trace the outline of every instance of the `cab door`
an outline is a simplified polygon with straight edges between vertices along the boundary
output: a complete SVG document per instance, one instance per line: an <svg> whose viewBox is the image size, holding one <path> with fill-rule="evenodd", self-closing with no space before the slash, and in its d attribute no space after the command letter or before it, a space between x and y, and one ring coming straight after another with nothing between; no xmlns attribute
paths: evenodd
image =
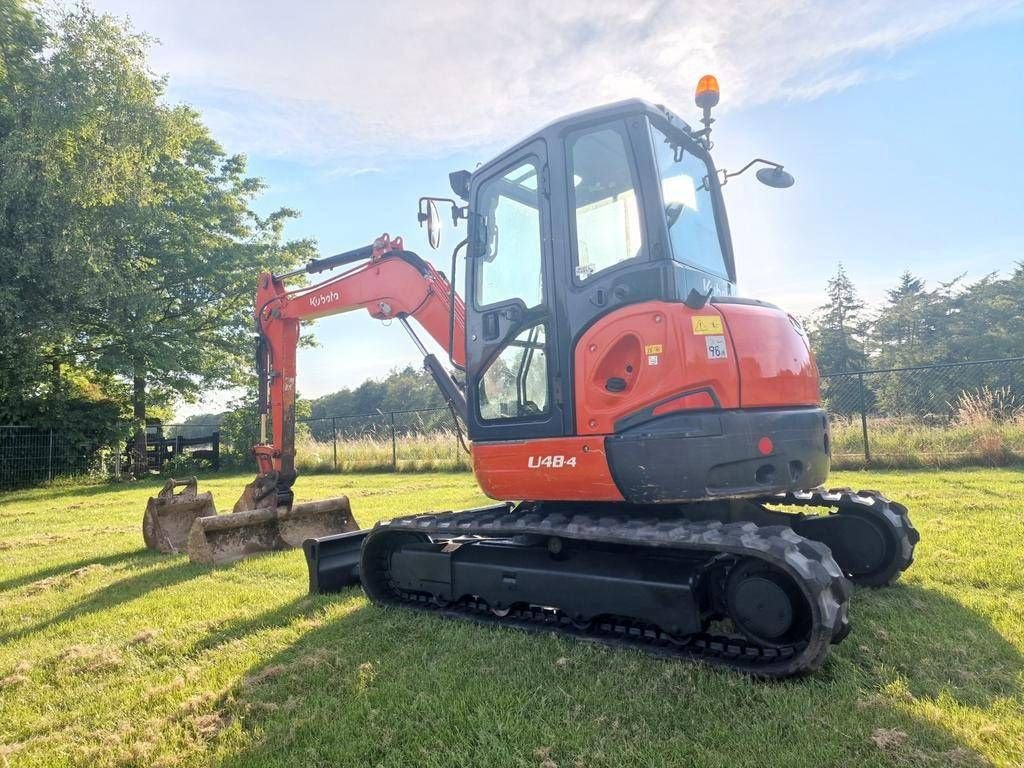
<svg viewBox="0 0 1024 768"><path fill-rule="evenodd" d="M475 173L471 189L469 262L467 273L467 391L469 436L475 441L502 440L559 436L564 433L556 331L553 325L553 277L547 155L543 140L537 140L504 158L483 174Z"/></svg>

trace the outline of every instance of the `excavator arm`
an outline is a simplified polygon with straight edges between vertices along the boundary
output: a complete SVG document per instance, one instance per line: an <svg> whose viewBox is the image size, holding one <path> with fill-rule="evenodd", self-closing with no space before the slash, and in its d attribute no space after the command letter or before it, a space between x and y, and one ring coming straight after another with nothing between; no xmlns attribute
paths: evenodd
<svg viewBox="0 0 1024 768"><path fill-rule="evenodd" d="M401 238L392 239L385 233L369 246L312 261L299 270L280 276L265 273L260 275L256 298L257 358L261 439L253 448L260 473L235 506L236 510L291 505L295 470L296 353L302 321L364 309L375 319L400 321L424 355L424 362L450 405L464 419L466 406L463 392L436 357L428 352L407 320L412 317L448 354L455 366L465 366L465 306L444 275L414 253L404 250ZM288 290L284 279L304 273L313 274L347 264L355 264L349 271L312 285Z"/></svg>

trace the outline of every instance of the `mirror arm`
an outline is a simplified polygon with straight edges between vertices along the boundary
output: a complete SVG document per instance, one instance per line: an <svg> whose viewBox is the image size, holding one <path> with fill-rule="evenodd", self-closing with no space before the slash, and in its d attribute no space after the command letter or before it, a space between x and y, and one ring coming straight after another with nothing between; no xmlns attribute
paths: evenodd
<svg viewBox="0 0 1024 768"><path fill-rule="evenodd" d="M756 164L761 163L779 170L783 170L783 165L761 158L756 158L750 162L738 171L734 172L729 172L724 170L720 171L723 175L723 179L721 183L724 186L728 179L742 174Z"/></svg>
<svg viewBox="0 0 1024 768"><path fill-rule="evenodd" d="M727 183L729 179L741 175L755 165L761 163L777 170L782 170L785 166L762 158L756 158L749 162L739 170L734 172L730 172L725 169L717 169L716 173L720 175L719 187L724 187ZM709 179L705 177L700 189L709 189L708 183Z"/></svg>

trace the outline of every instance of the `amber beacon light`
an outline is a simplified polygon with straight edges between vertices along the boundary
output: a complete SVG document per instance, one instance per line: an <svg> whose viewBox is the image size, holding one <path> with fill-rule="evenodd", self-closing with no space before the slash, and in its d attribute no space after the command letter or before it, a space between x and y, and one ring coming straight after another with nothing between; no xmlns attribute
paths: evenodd
<svg viewBox="0 0 1024 768"><path fill-rule="evenodd" d="M718 104L720 96L719 84L715 76L709 74L701 77L696 88L695 99L696 105L703 110L708 110Z"/></svg>

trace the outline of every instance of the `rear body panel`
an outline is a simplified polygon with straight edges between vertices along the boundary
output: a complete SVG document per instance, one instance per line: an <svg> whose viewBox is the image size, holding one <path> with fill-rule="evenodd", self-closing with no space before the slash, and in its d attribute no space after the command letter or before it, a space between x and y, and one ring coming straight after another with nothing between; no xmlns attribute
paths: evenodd
<svg viewBox="0 0 1024 768"><path fill-rule="evenodd" d="M599 320L582 335L575 349L574 392L577 435L551 439L474 442L474 471L483 491L495 499L625 501L636 503L670 503L728 496L756 496L817 486L826 479L829 467L828 419L819 406L817 370L805 339L786 313L768 304L740 303L707 304L698 309L679 303L655 301L619 308Z"/></svg>

